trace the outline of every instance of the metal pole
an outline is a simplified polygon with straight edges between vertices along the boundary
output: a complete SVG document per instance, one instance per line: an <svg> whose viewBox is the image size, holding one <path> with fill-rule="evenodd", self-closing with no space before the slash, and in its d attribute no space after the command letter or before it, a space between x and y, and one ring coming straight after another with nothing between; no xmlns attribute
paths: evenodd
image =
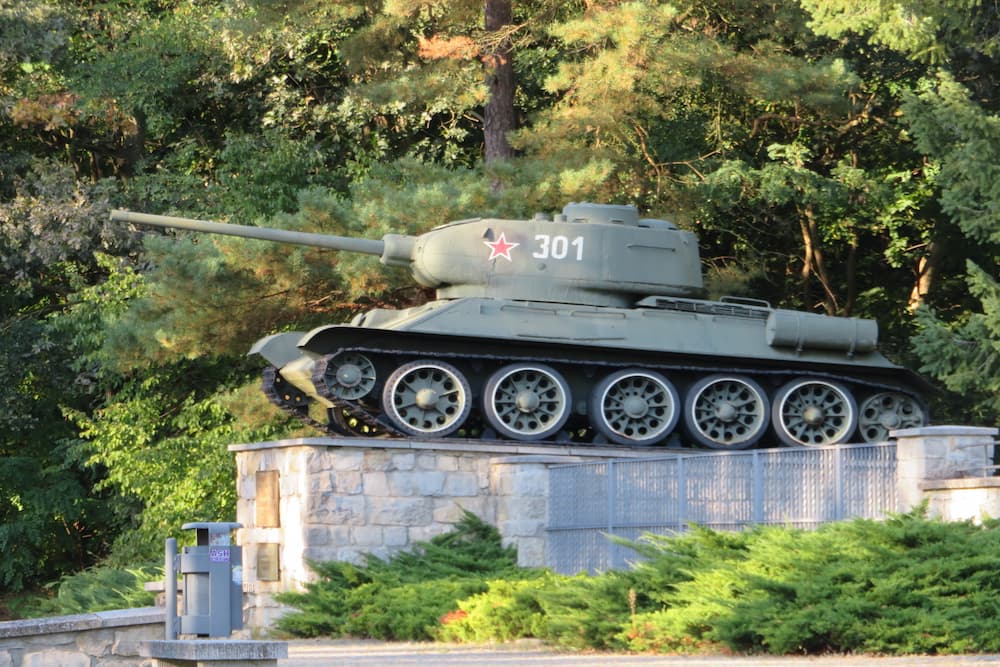
<svg viewBox="0 0 1000 667"><path fill-rule="evenodd" d="M840 521L845 519L845 469L844 471L845 462L842 448L838 446L833 449L834 453L835 471L835 520Z"/></svg>
<svg viewBox="0 0 1000 667"><path fill-rule="evenodd" d="M177 542L175 538L167 538L165 549L165 640L177 640L177 587L176 570Z"/></svg>
<svg viewBox="0 0 1000 667"><path fill-rule="evenodd" d="M607 504L606 508L607 514L607 530L609 535L615 535L615 511L617 498L616 469L614 461L607 461ZM617 544L612 541L609 544L609 569L615 569L617 564L618 554Z"/></svg>
<svg viewBox="0 0 1000 667"><path fill-rule="evenodd" d="M679 455L677 458L677 488L678 510L678 532L685 530L688 522L687 515L687 498L688 492L687 485L686 472L684 462L684 457Z"/></svg>
<svg viewBox="0 0 1000 667"><path fill-rule="evenodd" d="M752 477L753 481L752 496L752 523L756 525L763 523L764 515L764 485L762 464L759 451L755 450L752 453Z"/></svg>

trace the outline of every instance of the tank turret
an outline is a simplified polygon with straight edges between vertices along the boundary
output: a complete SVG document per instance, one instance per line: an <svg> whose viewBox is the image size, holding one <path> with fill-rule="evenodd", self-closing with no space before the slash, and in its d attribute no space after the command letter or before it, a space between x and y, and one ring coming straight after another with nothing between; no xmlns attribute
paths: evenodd
<svg viewBox="0 0 1000 667"><path fill-rule="evenodd" d="M703 290L696 237L666 221L640 219L634 207L572 203L553 219L542 214L529 221L478 218L448 223L419 236L388 234L381 241L227 224L115 210L111 214L112 220L305 245L379 256L385 265L408 265L416 282L437 290L438 298L482 297L609 306L627 306L646 295L696 296Z"/></svg>
<svg viewBox="0 0 1000 667"><path fill-rule="evenodd" d="M379 256L383 264L408 266L416 283L436 289L436 300L404 310L377 309L358 315L350 323L264 337L250 349L272 364L264 373L264 390L273 402L328 433L353 437L494 438L562 444L588 442L632 446L666 444L738 449L764 444L810 446L885 439L891 429L925 425L928 413L920 395L922 380L878 354L876 322L771 308L765 301L732 298L704 300L697 238L667 221L641 218L633 206L570 203L556 216L540 214L529 220L478 218L449 222L418 236L389 234L378 240L289 231L119 211L110 214L117 221L305 245Z"/></svg>

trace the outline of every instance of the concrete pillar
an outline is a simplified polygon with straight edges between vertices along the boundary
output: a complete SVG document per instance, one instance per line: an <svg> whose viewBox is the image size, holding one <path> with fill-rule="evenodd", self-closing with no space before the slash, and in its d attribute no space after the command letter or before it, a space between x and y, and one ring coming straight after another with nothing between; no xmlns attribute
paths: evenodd
<svg viewBox="0 0 1000 667"><path fill-rule="evenodd" d="M495 502L497 526L505 546L513 545L517 548L519 565L523 567L544 567L546 550L546 528L548 521L548 509L549 483L548 466L554 463L566 463L566 457L546 456L515 456L494 458L490 462L490 493Z"/></svg>
<svg viewBox="0 0 1000 667"><path fill-rule="evenodd" d="M922 501L929 486L940 486L943 480L978 478L993 478L994 439L1000 431L996 428L943 425L904 429L890 431L890 437L897 440L897 481L898 511L907 512Z"/></svg>

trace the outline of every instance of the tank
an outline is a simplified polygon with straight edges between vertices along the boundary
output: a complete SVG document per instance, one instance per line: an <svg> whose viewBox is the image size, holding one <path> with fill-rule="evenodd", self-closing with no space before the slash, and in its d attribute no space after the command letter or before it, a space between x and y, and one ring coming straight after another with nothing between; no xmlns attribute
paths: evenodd
<svg viewBox="0 0 1000 667"><path fill-rule="evenodd" d="M407 265L416 283L436 290L435 300L406 310L373 309L345 323L271 335L257 341L249 352L266 360L262 388L273 403L330 435L437 440L443 438L506 440L580 446L587 444L636 447L659 445L735 449L775 445L814 446L886 440L890 430L927 424L924 380L878 353L876 321L773 308L765 301L742 298L705 299L697 237L666 220L641 218L633 206L573 203L554 216L539 214L529 220L478 218L449 222L418 236L389 234L379 240L304 233L119 211L110 214L115 221L299 244L379 256L384 265Z"/></svg>

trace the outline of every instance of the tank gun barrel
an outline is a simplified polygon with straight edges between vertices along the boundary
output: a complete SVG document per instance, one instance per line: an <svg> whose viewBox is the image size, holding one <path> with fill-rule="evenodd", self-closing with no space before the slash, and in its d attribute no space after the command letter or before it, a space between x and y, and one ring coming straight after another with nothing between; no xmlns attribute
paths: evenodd
<svg viewBox="0 0 1000 667"><path fill-rule="evenodd" d="M381 256L383 263L390 264L409 264L412 247L412 237L389 235L383 240L353 238L315 233L310 233L214 222L186 218L148 214L122 210L111 210L110 219L114 221L188 230L196 232L236 236L277 242L304 245Z"/></svg>

